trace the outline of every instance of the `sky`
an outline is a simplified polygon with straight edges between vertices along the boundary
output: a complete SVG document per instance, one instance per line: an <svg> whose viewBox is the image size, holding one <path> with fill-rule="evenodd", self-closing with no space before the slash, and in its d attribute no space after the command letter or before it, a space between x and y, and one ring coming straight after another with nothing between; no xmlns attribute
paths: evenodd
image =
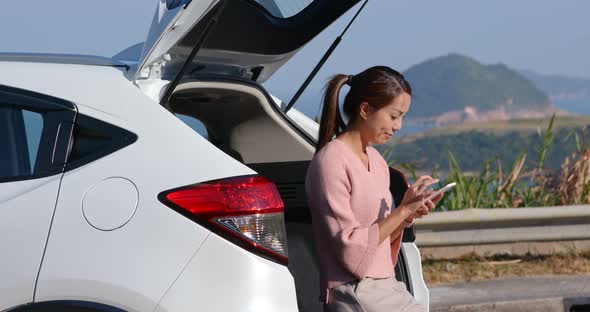
<svg viewBox="0 0 590 312"><path fill-rule="evenodd" d="M590 23L585 12L590 12L590 1L500 0L490 1L466 0L436 1L370 1L344 37L340 45L301 98L302 104L295 105L312 117L320 114L321 89L330 76L337 73L355 74L372 65L387 65L401 71L426 60L451 53L459 53L472 57L485 64L503 63L514 69L526 69L545 74L556 74L577 77L590 77ZM306 47L275 75L266 85L287 102L300 84L286 92L290 81L303 81L324 52L354 12L351 12L340 21L334 24Z"/></svg>
<svg viewBox="0 0 590 312"><path fill-rule="evenodd" d="M590 1L584 0L551 1L547 0L506 0L484 1L479 0L417 1L371 0L344 38L341 43L302 98L317 98L321 88L329 76L338 73L352 74L376 64L387 65L402 71L425 60L450 53L459 53L472 57L485 64L503 63L512 68L530 70L544 74L556 74L577 77L590 77L590 23L586 15L590 10ZM0 14L0 52L42 52L87 54L110 56L145 39L157 4L157 0L102 0L90 1L58 0L48 1L35 0L31 1L4 1ZM287 101L354 13L354 9L313 40L264 84L273 93ZM310 114L316 105L309 104L305 111Z"/></svg>

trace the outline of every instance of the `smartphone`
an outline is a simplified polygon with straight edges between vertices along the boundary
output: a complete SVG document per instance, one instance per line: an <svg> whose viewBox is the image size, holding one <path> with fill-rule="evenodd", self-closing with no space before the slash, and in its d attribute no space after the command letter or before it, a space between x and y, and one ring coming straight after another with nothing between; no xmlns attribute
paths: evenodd
<svg viewBox="0 0 590 312"><path fill-rule="evenodd" d="M456 182L451 182L440 189L436 191L426 198L424 199L427 200L431 200L438 196L440 194L448 191L454 187L456 186Z"/></svg>

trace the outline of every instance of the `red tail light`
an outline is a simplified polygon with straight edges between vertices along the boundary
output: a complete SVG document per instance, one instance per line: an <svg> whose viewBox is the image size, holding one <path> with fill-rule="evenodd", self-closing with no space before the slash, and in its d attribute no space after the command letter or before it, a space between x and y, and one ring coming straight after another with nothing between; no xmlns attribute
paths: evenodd
<svg viewBox="0 0 590 312"><path fill-rule="evenodd" d="M284 223L284 207L276 186L269 180L260 176L243 176L211 181L163 192L159 196L160 201L215 233L248 250L273 261L286 265L288 261L286 234Z"/></svg>

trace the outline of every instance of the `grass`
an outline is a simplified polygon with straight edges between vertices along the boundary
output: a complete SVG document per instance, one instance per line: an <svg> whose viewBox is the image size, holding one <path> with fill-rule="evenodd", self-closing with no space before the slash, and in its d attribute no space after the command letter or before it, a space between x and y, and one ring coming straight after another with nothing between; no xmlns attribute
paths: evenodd
<svg viewBox="0 0 590 312"><path fill-rule="evenodd" d="M572 128L572 121L578 121L583 128L590 118L572 117L561 117L558 121L554 114L543 131L537 130L541 139L535 156L530 162L531 157L522 151L511 166L511 170L506 173L502 171L503 166L499 158L487 160L482 166L481 172L474 174L468 174L463 171L454 154L450 151L448 156L449 166L448 178L440 180L438 188L453 180L458 185L444 196L437 206L437 210L456 210L468 208L494 208L535 207L580 204L590 204L590 148L587 142L585 130L579 135L577 131L572 131L570 136L576 140L577 150L564 159L560 171L551 171L544 167L546 155L550 148L554 148L554 129L559 126L567 125ZM399 164L414 181L417 175L412 164ZM511 125L522 126L520 121L502 121L496 123L493 128ZM392 152L392 148L383 153L384 159L389 159ZM540 127L537 121L527 121L526 125ZM439 177L436 169L430 174L434 177ZM478 125L479 128L486 128L486 125Z"/></svg>
<svg viewBox="0 0 590 312"><path fill-rule="evenodd" d="M590 250L589 252L542 256L529 256L518 257L498 256L490 258L485 258L473 255L454 260L425 260L422 262L424 278L427 285L432 286L442 284L477 281L504 278L555 275L573 275L590 274Z"/></svg>

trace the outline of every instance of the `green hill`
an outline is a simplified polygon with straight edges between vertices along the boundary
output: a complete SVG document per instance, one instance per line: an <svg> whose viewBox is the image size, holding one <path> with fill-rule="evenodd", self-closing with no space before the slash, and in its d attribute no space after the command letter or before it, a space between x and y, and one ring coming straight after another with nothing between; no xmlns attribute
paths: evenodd
<svg viewBox="0 0 590 312"><path fill-rule="evenodd" d="M548 125L549 119L540 119L501 121L473 124L465 124L439 128L421 133L399 136L395 136L390 142L376 147L386 156L386 160L397 164L402 163L408 163L418 170L430 171L434 168L438 168L444 171L448 169L448 153L452 151L464 171L479 171L487 160L493 160L497 157L502 160L503 170L508 170L520 152L526 152L529 157L529 163L534 161L537 157L542 135ZM546 167L552 169L558 169L565 158L576 150L576 141L572 131L578 132L578 138L582 137L582 129L586 128L590 134L590 116L568 116L566 117L557 117L553 126L555 140L548 152L546 162Z"/></svg>
<svg viewBox="0 0 590 312"><path fill-rule="evenodd" d="M412 85L414 91L412 99L413 103L409 117L415 118L430 117L451 111L462 111L467 106L475 107L480 111L488 111L493 110L503 105L509 110L544 109L550 107L550 101L548 96L522 75L503 64L489 65L483 65L471 58L457 54L450 54L423 62L408 69L404 75Z"/></svg>

